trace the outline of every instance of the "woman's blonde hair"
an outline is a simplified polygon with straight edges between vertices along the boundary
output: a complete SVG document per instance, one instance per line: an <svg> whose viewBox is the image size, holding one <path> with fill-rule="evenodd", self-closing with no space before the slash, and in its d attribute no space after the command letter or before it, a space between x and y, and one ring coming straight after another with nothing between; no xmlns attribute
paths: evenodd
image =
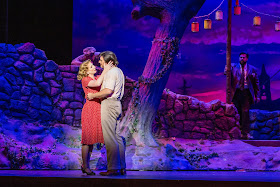
<svg viewBox="0 0 280 187"><path fill-rule="evenodd" d="M77 77L78 80L83 80L81 79L88 76L87 71L88 73L88 64L93 62L90 61L92 60L87 60L85 61L80 65L79 70Z"/></svg>

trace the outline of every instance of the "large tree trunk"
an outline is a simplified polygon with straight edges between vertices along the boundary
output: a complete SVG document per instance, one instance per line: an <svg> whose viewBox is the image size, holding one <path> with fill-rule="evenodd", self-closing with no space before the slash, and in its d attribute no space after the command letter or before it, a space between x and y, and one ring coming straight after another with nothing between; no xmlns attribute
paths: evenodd
<svg viewBox="0 0 280 187"><path fill-rule="evenodd" d="M195 16L205 1L206 0L132 0L134 7L131 18L138 19L144 16L149 15L160 19L160 24L157 29L155 37L153 41L151 50L143 73L141 77L139 77L138 86L134 92L132 100L130 101L128 109L120 125L122 134L126 139L129 144L135 144L138 146L158 146L152 135L152 123L155 118L156 112L160 102L161 96L169 77L174 59L178 51L179 43L188 24L190 19Z"/></svg>

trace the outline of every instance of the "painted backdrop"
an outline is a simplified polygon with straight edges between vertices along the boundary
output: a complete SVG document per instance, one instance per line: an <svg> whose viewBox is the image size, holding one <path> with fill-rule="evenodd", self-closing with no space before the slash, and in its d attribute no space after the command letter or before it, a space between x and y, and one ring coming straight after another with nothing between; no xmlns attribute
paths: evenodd
<svg viewBox="0 0 280 187"><path fill-rule="evenodd" d="M115 52L120 62L120 67L126 75L136 80L142 73L147 60L151 45L159 20L151 17L146 17L136 21L131 19L132 4L130 0L74 0L73 29L73 58L81 54L83 48L90 46L94 46L98 51L111 50ZM189 25L182 39L179 54L173 67L173 69L166 87L172 91L179 93L186 93L199 99L207 102L215 99L219 99L225 101L226 76L222 74L226 63L226 39L227 1L225 1L220 8L224 13L224 21L215 21L214 13L209 17L212 21L212 30L203 30L203 19L198 19L200 26L200 32L196 33L192 33ZM264 64L268 75L273 76L280 68L280 32L275 32L274 27L277 18L260 15L262 19L260 27L253 26L253 17L259 14L243 6L241 16L233 16L232 23L232 62L238 62L239 53L246 50L250 55L248 63L252 64L261 70L262 64ZM257 11L280 16L280 0L269 0L265 1L257 0L245 0L240 2ZM271 88L272 100L280 99L280 73L272 78L271 83ZM207 0L201 9L197 16L208 14L220 4L222 0ZM182 89L185 81L186 90Z"/></svg>

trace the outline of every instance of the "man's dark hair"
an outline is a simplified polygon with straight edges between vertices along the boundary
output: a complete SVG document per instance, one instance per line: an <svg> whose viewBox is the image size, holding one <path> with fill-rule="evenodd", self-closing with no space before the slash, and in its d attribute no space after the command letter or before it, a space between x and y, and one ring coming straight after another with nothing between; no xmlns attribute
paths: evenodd
<svg viewBox="0 0 280 187"><path fill-rule="evenodd" d="M239 56L243 54L244 54L248 57L246 58L249 58L249 54L245 52L241 52L239 55Z"/></svg>
<svg viewBox="0 0 280 187"><path fill-rule="evenodd" d="M102 57L101 56L103 57L105 62L108 63L111 61L113 62L113 65L117 66L119 63L115 54L116 53L114 53L111 51L105 51L99 54L101 55L98 56Z"/></svg>

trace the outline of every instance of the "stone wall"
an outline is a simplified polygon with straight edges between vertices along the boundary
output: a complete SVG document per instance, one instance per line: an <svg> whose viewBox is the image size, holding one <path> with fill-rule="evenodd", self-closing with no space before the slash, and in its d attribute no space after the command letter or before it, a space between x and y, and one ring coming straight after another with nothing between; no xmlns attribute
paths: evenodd
<svg viewBox="0 0 280 187"><path fill-rule="evenodd" d="M82 107L85 101L83 92L81 82L77 80L77 74L80 66L72 65L63 65L59 66L53 61L47 59L44 51L36 48L34 44L30 43L19 44L14 46L10 44L1 43L0 46L0 108L7 116L26 120L30 122L35 121L47 122L56 121L73 126L80 126L81 113ZM125 95L123 99L123 107L124 113L127 108L135 82L127 77L126 82ZM101 73L101 69L97 68L99 74Z"/></svg>
<svg viewBox="0 0 280 187"><path fill-rule="evenodd" d="M47 59L45 52L37 48L31 43L20 44L14 46L10 44L1 44L0 45L0 109L4 110L5 115L22 119L27 119L30 121L44 121L46 122L54 120L61 120L61 113L58 106L62 90L62 77L57 64L53 61Z"/></svg>
<svg viewBox="0 0 280 187"><path fill-rule="evenodd" d="M74 65L67 65L59 66L51 60L48 60L43 50L37 49L32 42L18 45L0 44L0 63L1 67L0 78L2 83L0 87L0 106L7 116L24 119L30 121L55 121L74 126L80 126L81 113L82 107L85 101L81 83L76 78L79 67ZM227 105L218 100L207 103L202 102L192 97L179 95L165 90L162 97L158 114L154 122L153 129L154 133L160 138L169 137L177 137L199 139L203 138L220 139L239 138L240 134L238 123L238 116L233 105ZM122 102L124 114L126 111L136 82L126 76L125 94Z"/></svg>
<svg viewBox="0 0 280 187"><path fill-rule="evenodd" d="M239 116L235 107L231 104L226 104L218 100L214 100L208 103L200 101L193 97L176 94L170 91L165 90L162 97L159 108L157 117L154 123L153 128L154 133L160 138L172 137L176 137L190 139L236 139L240 138Z"/></svg>
<svg viewBox="0 0 280 187"><path fill-rule="evenodd" d="M73 65L65 65L59 66L53 61L47 59L45 52L35 47L33 43L28 43L16 45L6 44L1 43L0 48L0 109L8 116L26 120L30 122L34 121L49 122L55 121L73 126L80 126L81 115L82 107L85 101L81 83L76 77L78 72L79 66ZM200 101L195 98L174 93L165 89L163 93L157 115L152 127L153 133L159 138L175 137L195 139L236 139L240 138L239 116L234 105L225 104L219 100L215 100L208 103ZM255 110L250 113L252 125L252 134L255 139L279 139L279 126L280 112L271 112ZM122 100L123 110L125 114L132 96L136 82L126 76L125 93ZM101 73L100 68L97 73Z"/></svg>
<svg viewBox="0 0 280 187"><path fill-rule="evenodd" d="M81 81L77 80L77 75L79 68L79 66L71 65L64 65L59 67L60 72L61 70L62 78L63 89L61 101L59 106L61 110L63 115L62 116L61 122L67 124L75 126L80 126L81 113L83 105L85 101L84 97L84 93L82 89Z"/></svg>
<svg viewBox="0 0 280 187"><path fill-rule="evenodd" d="M250 110L251 131L250 133L253 138L253 139L260 140L280 140L280 115L280 111L272 111L274 112L259 110Z"/></svg>

